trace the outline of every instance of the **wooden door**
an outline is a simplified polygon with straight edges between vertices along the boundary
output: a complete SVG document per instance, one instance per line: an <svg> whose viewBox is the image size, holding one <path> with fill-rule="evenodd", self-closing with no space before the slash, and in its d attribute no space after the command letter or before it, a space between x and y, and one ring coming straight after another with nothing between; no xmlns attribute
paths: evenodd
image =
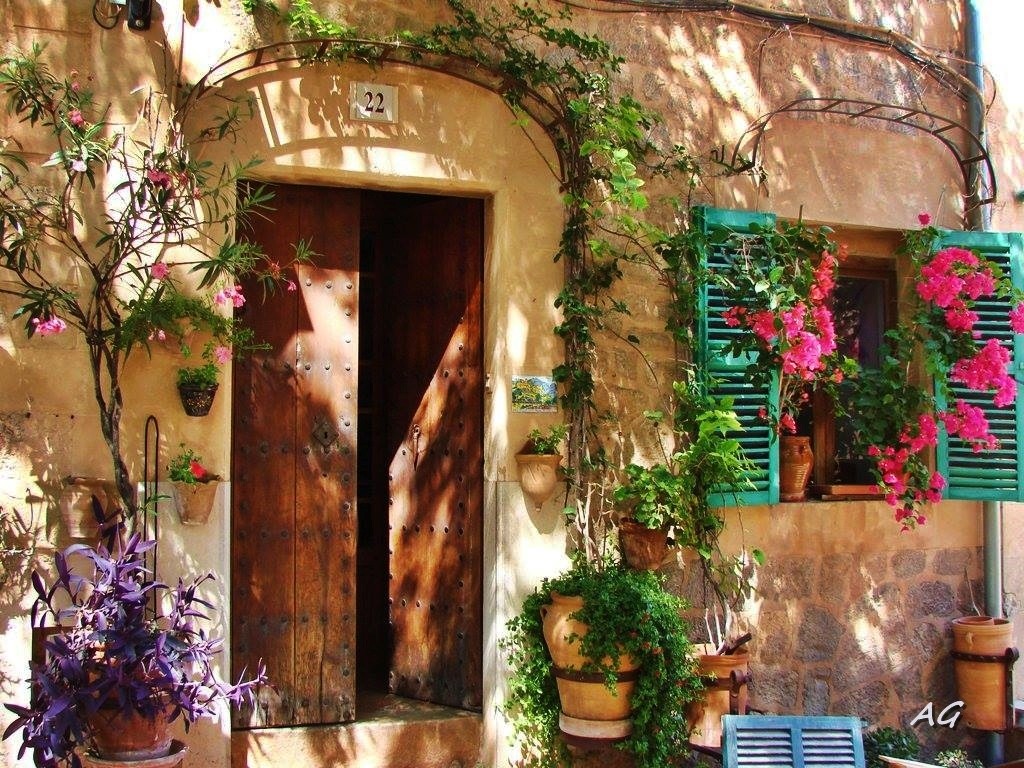
<svg viewBox="0 0 1024 768"><path fill-rule="evenodd" d="M378 263L385 265L387 309L383 317L386 368L384 376L389 456L390 558L389 599L393 649L388 687L397 694L463 708L481 707L482 606L482 345L481 341L483 204L480 200L410 196L400 213L382 228L384 247Z"/></svg>
<svg viewBox="0 0 1024 768"><path fill-rule="evenodd" d="M355 717L355 492L358 349L358 264L359 192L315 187L278 186L269 218L254 218L243 235L262 244L271 259L287 262L297 241L304 238L318 255L314 264L300 266L294 276L297 291L281 291L263 301L259 285L245 284L246 304L238 312L259 339L272 347L234 364L232 439L232 601L233 675L263 659L276 692L267 691L257 711L240 712L235 722L237 726L268 726L347 721Z"/></svg>

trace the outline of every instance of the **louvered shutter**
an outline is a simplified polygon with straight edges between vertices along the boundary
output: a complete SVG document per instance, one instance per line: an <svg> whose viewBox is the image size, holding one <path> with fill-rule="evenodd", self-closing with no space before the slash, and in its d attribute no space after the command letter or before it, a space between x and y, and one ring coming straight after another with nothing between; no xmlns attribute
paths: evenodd
<svg viewBox="0 0 1024 768"><path fill-rule="evenodd" d="M709 282L701 286L699 298L696 361L713 375L718 382L712 392L716 397L730 396L743 430L732 436L740 440L745 455L758 468L749 476L755 488L748 491L714 494L711 498L712 505L723 506L739 504L772 504L779 502L778 457L778 440L774 439L769 425L759 414L778 394L778 382L757 388L746 379L745 370L751 360L746 356L739 357L725 354L724 348L739 330L726 326L723 314L730 306L719 288ZM708 235L710 244L701 258L708 270L723 269L732 255L724 242L731 233L753 234L755 227L774 226L774 214L733 211L699 206L693 210L693 223Z"/></svg>
<svg viewBox="0 0 1024 768"><path fill-rule="evenodd" d="M1010 330L1008 316L1011 305L1009 298L989 296L977 301L975 309L980 318L974 328L981 333L976 343L983 345L991 338L997 338L1002 346L1011 352L1010 370L1018 382L1018 395L1014 404L1000 409L994 406L992 392L980 392L957 385L952 386L953 395L983 409L998 443L996 450L974 453L971 447L959 439L946 436L944 432L937 451L937 468L947 479L948 487L944 495L952 499L1024 501L1024 483L1020 482L1024 445L1021 438L1024 419L1024 397L1019 386L1024 370L1024 340ZM937 249L954 246L973 250L999 266L1018 288L1024 286L1024 274L1022 270L1022 236L1017 233L962 232L944 232L938 240Z"/></svg>
<svg viewBox="0 0 1024 768"><path fill-rule="evenodd" d="M817 765L821 768L863 768L865 764L861 724L856 717L814 716L727 715L723 717L723 768L742 768L757 766L761 768L792 768Z"/></svg>

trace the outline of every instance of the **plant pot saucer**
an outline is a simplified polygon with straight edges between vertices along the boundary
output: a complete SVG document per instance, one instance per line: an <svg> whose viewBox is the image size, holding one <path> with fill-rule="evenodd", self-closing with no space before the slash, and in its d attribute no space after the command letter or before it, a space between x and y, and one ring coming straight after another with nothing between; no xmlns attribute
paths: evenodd
<svg viewBox="0 0 1024 768"><path fill-rule="evenodd" d="M82 760L84 768L174 768L182 763L188 751L187 745L179 740L172 740L170 753L164 756L134 760L117 760L98 757L90 753L82 754Z"/></svg>

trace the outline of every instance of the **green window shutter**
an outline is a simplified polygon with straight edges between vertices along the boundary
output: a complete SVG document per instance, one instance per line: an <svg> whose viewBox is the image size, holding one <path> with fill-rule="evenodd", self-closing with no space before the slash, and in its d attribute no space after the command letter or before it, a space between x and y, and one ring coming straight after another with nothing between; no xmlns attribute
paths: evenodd
<svg viewBox="0 0 1024 768"><path fill-rule="evenodd" d="M1002 408L994 407L991 392L981 393L956 384L953 388L955 396L983 409L999 445L997 450L974 453L970 446L957 438L949 438L943 430L937 450L937 467L949 484L943 496L951 499L1024 501L1024 484L1021 480L1021 469L1024 464L1024 396L1018 385L1018 396L1012 405ZM953 246L974 250L1000 267L1006 275L1010 275L1015 287L1024 287L1022 235L1017 233L965 232L943 232L937 244L938 249ZM1010 329L1007 316L1011 306L1010 299L990 296L977 301L975 309L980 318L974 328L982 333L977 342L982 345L991 338L998 338L1002 346L1011 352L1011 371L1019 384L1024 372L1024 340Z"/></svg>
<svg viewBox="0 0 1024 768"><path fill-rule="evenodd" d="M705 283L700 290L697 335L698 347L695 351L696 363L710 372L718 382L711 394L719 397L730 396L743 430L737 435L746 456L758 467L750 476L754 489L737 493L714 494L711 499L712 505L723 506L742 504L773 504L779 502L779 442L772 434L770 425L758 415L778 394L778 382L766 387L756 387L747 380L744 370L750 361L746 358L727 355L723 349L738 330L727 326L722 315L729 307L718 286ZM693 211L693 222L709 236L710 246L702 256L704 266L713 271L726 265L731 254L722 242L731 234L752 234L754 226L773 226L776 218L773 214L735 211L698 206Z"/></svg>

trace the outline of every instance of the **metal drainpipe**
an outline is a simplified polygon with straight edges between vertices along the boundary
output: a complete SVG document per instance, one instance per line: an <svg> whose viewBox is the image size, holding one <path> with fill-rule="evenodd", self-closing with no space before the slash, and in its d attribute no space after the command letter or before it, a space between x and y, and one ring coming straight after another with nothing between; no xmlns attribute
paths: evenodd
<svg viewBox="0 0 1024 768"><path fill-rule="evenodd" d="M1002 518L1001 502L985 501L983 505L983 565L986 611L992 617L1003 618ZM965 0L965 57L968 63L968 74L979 93L971 93L968 105L968 125L983 146L987 145L984 110L980 93L984 92L980 22L980 11L976 0ZM1005 736L998 732L986 732L984 742L984 759L986 766L1005 762ZM975 206L968 214L968 224L972 230L986 231L990 226L991 217L989 206ZM981 178L976 163L969 174L970 202L976 203L986 179Z"/></svg>

